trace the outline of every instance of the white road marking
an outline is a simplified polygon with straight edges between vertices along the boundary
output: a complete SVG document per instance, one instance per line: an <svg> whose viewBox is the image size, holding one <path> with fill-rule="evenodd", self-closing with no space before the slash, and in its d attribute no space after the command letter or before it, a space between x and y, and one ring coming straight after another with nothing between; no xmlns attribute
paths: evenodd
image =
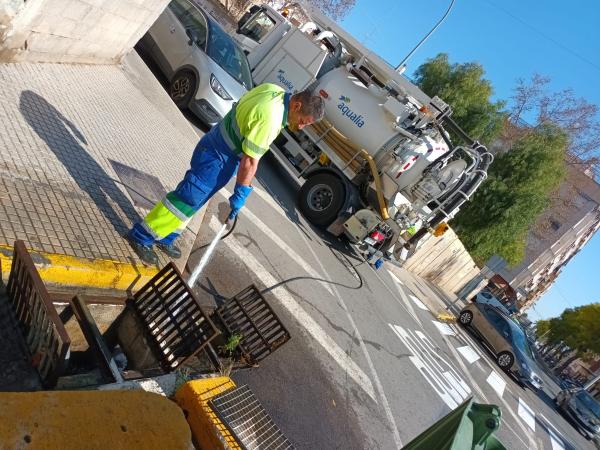
<svg viewBox="0 0 600 450"><path fill-rule="evenodd" d="M458 347L457 349L462 356L466 359L469 364L472 364L476 361L480 359L480 357L471 347L471 346L466 345L468 346Z"/></svg>
<svg viewBox="0 0 600 450"><path fill-rule="evenodd" d="M505 381L496 371L492 370L490 374L487 378L486 381L494 390L498 395L498 396L502 398L506 385Z"/></svg>
<svg viewBox="0 0 600 450"><path fill-rule="evenodd" d="M405 286L405 283L400 280L392 271L388 269L388 273L389 273L391 277L393 277L396 282L397 283L401 285L401 286Z"/></svg>
<svg viewBox="0 0 600 450"><path fill-rule="evenodd" d="M533 431L535 431L535 413L519 396L518 414L523 420L531 429Z"/></svg>
<svg viewBox="0 0 600 450"><path fill-rule="evenodd" d="M402 448L403 446L394 417L382 384L378 376L371 358L368 352L361 335L350 313L337 288L332 286L337 301L342 306L353 329L354 335L358 338L361 349L369 366L370 371L376 388L382 403L383 408L391 426L395 443L398 449ZM275 201L270 193L262 189L255 189L255 192L278 213L283 217L289 219L282 206ZM300 229L298 223L294 223L298 233L320 267L324 278L331 281L324 266L312 247L304 233ZM313 235L316 241L320 243L320 237ZM229 194L224 188L225 194Z"/></svg>
<svg viewBox="0 0 600 450"><path fill-rule="evenodd" d="M287 309L290 313L314 340L318 342L324 351L331 357L331 361L335 361L377 404L377 400L371 380L350 357L317 323L297 302L285 287L279 285L270 292L277 297L281 305ZM280 283L256 258L233 237L221 242L237 255L264 285L273 286ZM220 227L220 223L214 215L210 221L210 227L215 233Z"/></svg>
<svg viewBox="0 0 600 450"><path fill-rule="evenodd" d="M415 296L414 295L410 295L410 297L415 304L422 310L428 311L428 309L426 305L419 299Z"/></svg>
<svg viewBox="0 0 600 450"><path fill-rule="evenodd" d="M433 323L443 336L444 335L455 336L456 334L454 330L447 324L434 320L432 320Z"/></svg>
<svg viewBox="0 0 600 450"><path fill-rule="evenodd" d="M528 450L536 450L539 448L534 435L529 428L523 425L515 413L512 408L504 398L500 398L500 400L504 406L503 413L506 412L514 418L516 424L523 432L518 434L508 421L503 422L503 426L506 426L511 431L512 431L515 437L524 444L524 448ZM489 400L477 382L469 372L468 368L461 359L458 353L446 337L442 335L442 338L448 347L453 356L462 369L464 374L470 381L473 387L479 395L480 399L488 403L494 403L490 400ZM530 443L526 443L521 436L522 434L526 435Z"/></svg>
<svg viewBox="0 0 600 450"><path fill-rule="evenodd" d="M316 282L322 278L320 273L314 270L312 265L307 262L298 254L263 222L247 208L240 213L245 217L246 217L256 226L265 233L268 233L269 238L287 254L291 260L298 264L302 269L312 277L317 278ZM326 283L320 283L324 288L328 290L330 294L334 295L332 288ZM224 188L220 189L225 195L230 196L231 194Z"/></svg>
<svg viewBox="0 0 600 450"><path fill-rule="evenodd" d="M545 428L548 432L553 450L565 450L564 443L565 438L560 432L545 416L540 413L539 416L543 419Z"/></svg>
<svg viewBox="0 0 600 450"><path fill-rule="evenodd" d="M552 430L548 429L548 433L550 438L552 449L553 450L566 450L562 441Z"/></svg>
<svg viewBox="0 0 600 450"><path fill-rule="evenodd" d="M470 395L471 391L469 387L462 379L454 368L446 361L438 356L435 348L429 338L419 331L412 332L397 325L388 324L401 341L412 354L409 358L425 379L449 408L453 410L465 401Z"/></svg>
<svg viewBox="0 0 600 450"><path fill-rule="evenodd" d="M399 293L406 310L418 324L422 327L422 324L416 313L413 306L405 292L402 286L401 282L393 272L389 272L392 279L397 285L397 292ZM396 295L393 297L397 299Z"/></svg>

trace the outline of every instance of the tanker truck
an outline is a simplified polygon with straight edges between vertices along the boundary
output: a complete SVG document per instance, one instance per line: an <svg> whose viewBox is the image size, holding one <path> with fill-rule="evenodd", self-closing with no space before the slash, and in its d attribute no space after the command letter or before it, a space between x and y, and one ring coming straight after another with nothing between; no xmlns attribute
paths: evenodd
<svg viewBox="0 0 600 450"><path fill-rule="evenodd" d="M438 97L430 97L385 61L360 43L333 21L313 9L307 13L311 20L293 23L269 5L254 6L239 22L236 36L247 55L255 83L273 82L293 93L308 88L322 97L325 104L325 119L296 133L285 128L270 149L291 175L305 180L299 190L298 205L304 216L313 224L337 236L344 236L364 250L375 251L402 259L415 249L420 239L429 233L439 235L447 228L446 223L472 195L486 177L493 158L484 146L467 136L451 118L452 108Z"/></svg>

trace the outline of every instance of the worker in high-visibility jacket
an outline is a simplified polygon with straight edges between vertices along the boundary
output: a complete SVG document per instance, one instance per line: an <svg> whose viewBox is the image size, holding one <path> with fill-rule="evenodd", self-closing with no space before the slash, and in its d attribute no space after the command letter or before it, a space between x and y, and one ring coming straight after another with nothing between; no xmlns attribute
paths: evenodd
<svg viewBox="0 0 600 450"><path fill-rule="evenodd" d="M275 84L266 83L258 86L247 92L222 120L200 139L193 153L190 168L175 190L167 194L146 216L141 222L135 224L127 235L128 240L140 258L147 264L156 264L159 260L153 249L154 244L171 258L179 258L182 252L174 243L196 212L237 173L235 189L229 200L231 210L228 220L236 217L252 190L251 183L257 169L259 160L266 152L283 127L287 125L291 131L296 131L321 119L324 113L323 99L306 91L291 95Z"/></svg>

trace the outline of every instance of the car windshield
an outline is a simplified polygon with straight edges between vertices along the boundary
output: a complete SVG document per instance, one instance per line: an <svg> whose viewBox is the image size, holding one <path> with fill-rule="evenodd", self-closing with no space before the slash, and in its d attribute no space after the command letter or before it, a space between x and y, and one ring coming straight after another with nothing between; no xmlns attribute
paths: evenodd
<svg viewBox="0 0 600 450"><path fill-rule="evenodd" d="M252 89L252 81L248 64L246 57L242 50L236 45L229 35L225 33L222 29L213 23L209 24L209 36L207 48L207 54L221 67L230 75L247 89Z"/></svg>
<svg viewBox="0 0 600 450"><path fill-rule="evenodd" d="M510 323L511 330L512 340L515 346L520 350L528 357L532 359L534 358L533 354L528 342L525 334L523 330L517 325L509 319L506 321Z"/></svg>
<svg viewBox="0 0 600 450"><path fill-rule="evenodd" d="M580 392L576 394L576 399L588 408L595 415L598 420L600 420L600 403L593 398L589 393L584 391L580 391Z"/></svg>

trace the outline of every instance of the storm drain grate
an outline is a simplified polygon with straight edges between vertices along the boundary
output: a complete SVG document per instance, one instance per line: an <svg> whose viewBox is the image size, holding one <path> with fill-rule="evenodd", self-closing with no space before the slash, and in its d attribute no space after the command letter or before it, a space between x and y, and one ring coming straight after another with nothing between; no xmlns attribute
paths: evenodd
<svg viewBox="0 0 600 450"><path fill-rule="evenodd" d="M155 276L134 295L133 299L128 300L128 305L134 309L137 316L143 323L165 370L169 371L175 369L203 349L219 332L200 306L198 301L174 264L171 262Z"/></svg>
<svg viewBox="0 0 600 450"><path fill-rule="evenodd" d="M225 392L212 398L209 402L210 406L222 422L237 440L241 447L246 450L292 450L294 447L270 417L248 386L244 385Z"/></svg>
<svg viewBox="0 0 600 450"><path fill-rule="evenodd" d="M216 314L227 330L230 335L240 334L242 338L239 347L247 363L255 364L266 357L290 339L289 333L255 285L251 285L227 301L216 310Z"/></svg>

